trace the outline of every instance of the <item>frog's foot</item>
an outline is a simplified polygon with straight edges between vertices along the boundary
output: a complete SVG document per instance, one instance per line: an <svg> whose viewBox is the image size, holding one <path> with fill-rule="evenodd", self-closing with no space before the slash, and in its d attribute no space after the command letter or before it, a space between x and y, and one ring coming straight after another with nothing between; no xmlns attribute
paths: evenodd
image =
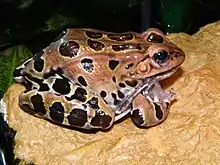
<svg viewBox="0 0 220 165"><path fill-rule="evenodd" d="M168 91L164 91L161 87L157 79L155 79L153 84L149 87L144 89L133 101L133 106L131 112L131 117L135 124L142 127L150 127L158 124L164 121L168 115L171 101L175 99L175 94L173 90Z"/></svg>

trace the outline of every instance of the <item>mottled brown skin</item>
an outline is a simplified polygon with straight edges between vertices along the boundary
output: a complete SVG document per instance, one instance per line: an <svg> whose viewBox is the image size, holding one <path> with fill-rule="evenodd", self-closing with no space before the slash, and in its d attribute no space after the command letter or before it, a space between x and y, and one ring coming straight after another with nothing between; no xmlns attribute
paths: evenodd
<svg viewBox="0 0 220 165"><path fill-rule="evenodd" d="M171 76L179 66L183 63L185 56L182 50L172 43L167 40L162 32L157 29L148 29L146 32L140 33L129 32L125 33L112 33L90 29L68 29L65 33L43 50L15 70L14 74L15 80L26 85L28 90L19 96L20 106L25 110L37 116L43 117L61 124L88 129L96 128L107 129L112 126L113 122L130 113L133 120L137 125L147 127L155 125L163 121L168 113L170 99L163 99L156 103L156 94L150 97L144 95L140 92L145 91L154 84L149 80L154 79L160 80Z"/></svg>

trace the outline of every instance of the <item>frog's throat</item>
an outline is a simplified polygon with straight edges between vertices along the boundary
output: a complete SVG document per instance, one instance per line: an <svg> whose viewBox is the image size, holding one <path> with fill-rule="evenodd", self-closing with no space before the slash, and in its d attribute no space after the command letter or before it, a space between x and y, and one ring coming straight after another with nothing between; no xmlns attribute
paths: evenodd
<svg viewBox="0 0 220 165"><path fill-rule="evenodd" d="M158 81L154 79L156 78L154 77L150 78L148 78L143 81L143 83L138 86L133 93L129 95L125 100L124 98L124 101L120 103L120 107L121 107L120 109L116 111L116 114L120 114L120 116L124 116L128 113L130 112L127 109L129 108L130 104L134 98L144 90L148 91L151 90L152 85L156 82L154 81ZM114 120L117 121L117 118ZM126 112L127 113L125 113L122 112ZM118 119L120 119L119 116ZM123 114L122 114L120 113L124 113Z"/></svg>
<svg viewBox="0 0 220 165"><path fill-rule="evenodd" d="M163 90L159 82L160 77L152 77L145 79L141 85L127 98L126 98L124 102L121 102L121 107L116 113L120 115L116 116L115 121L119 120L121 118L129 113L130 111L128 110L131 102L137 95L141 93L147 99L151 102L165 102L169 104L170 104L170 102L174 100L176 94L172 89L168 91ZM167 73L165 74L171 74L169 73L171 72Z"/></svg>

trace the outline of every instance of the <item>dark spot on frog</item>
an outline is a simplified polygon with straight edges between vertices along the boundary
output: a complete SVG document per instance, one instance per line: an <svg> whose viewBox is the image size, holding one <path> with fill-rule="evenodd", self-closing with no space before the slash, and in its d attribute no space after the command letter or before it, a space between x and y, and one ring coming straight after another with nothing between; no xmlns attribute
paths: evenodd
<svg viewBox="0 0 220 165"><path fill-rule="evenodd" d="M67 30L62 31L58 36L57 36L53 42L55 42L61 39L67 32Z"/></svg>
<svg viewBox="0 0 220 165"><path fill-rule="evenodd" d="M116 77L114 76L113 75L112 80L115 84L116 82Z"/></svg>
<svg viewBox="0 0 220 165"><path fill-rule="evenodd" d="M141 126L144 122L143 115L141 111L139 110L141 109L136 109L132 111L131 114L132 121L139 126Z"/></svg>
<svg viewBox="0 0 220 165"><path fill-rule="evenodd" d="M114 60L110 60L109 63L109 67L112 71L113 70L119 65L119 61Z"/></svg>
<svg viewBox="0 0 220 165"><path fill-rule="evenodd" d="M78 81L81 85L86 86L87 86L87 84L83 76L79 76L78 79Z"/></svg>
<svg viewBox="0 0 220 165"><path fill-rule="evenodd" d="M92 72L94 68L93 61L94 60L86 58L82 60L81 59L81 64L83 68L84 69L88 72L91 73Z"/></svg>
<svg viewBox="0 0 220 165"><path fill-rule="evenodd" d="M100 108L98 104L98 98L94 97L92 97L89 101L88 100L86 104L90 106L92 108L98 110Z"/></svg>
<svg viewBox="0 0 220 165"><path fill-rule="evenodd" d="M87 93L85 89L78 87L75 91L75 93L69 98L70 97L66 97L67 101L70 101L74 99L84 102L86 101L86 97Z"/></svg>
<svg viewBox="0 0 220 165"><path fill-rule="evenodd" d="M62 43L59 48L59 51L61 55L67 57L71 57L69 58L76 56L78 54L79 50L80 47L78 43L74 41L66 41Z"/></svg>
<svg viewBox="0 0 220 165"><path fill-rule="evenodd" d="M140 45L141 44L122 44L120 45L112 45L112 49L115 51L121 51L134 49L135 50L141 50L142 49Z"/></svg>
<svg viewBox="0 0 220 165"><path fill-rule="evenodd" d="M161 120L163 117L163 112L161 108L158 104L154 103L153 103L155 107L156 114L156 118L157 116L158 120Z"/></svg>
<svg viewBox="0 0 220 165"><path fill-rule="evenodd" d="M85 31L86 36L92 39L97 39L102 37L103 36L102 33L98 32L90 31Z"/></svg>
<svg viewBox="0 0 220 165"><path fill-rule="evenodd" d="M35 77L34 77L27 73L23 73L23 76L26 77L28 78L26 79L30 79L28 80L33 81L39 84L39 83L43 82L43 79L39 79Z"/></svg>
<svg viewBox="0 0 220 165"><path fill-rule="evenodd" d="M45 83L39 83L40 89L39 87L39 91L49 91L49 86Z"/></svg>
<svg viewBox="0 0 220 165"><path fill-rule="evenodd" d="M100 92L100 96L103 98L105 98L107 95L106 91L101 90L103 91Z"/></svg>
<svg viewBox="0 0 220 165"><path fill-rule="evenodd" d="M44 66L44 60L40 58L38 58L34 60L34 68L37 72L41 72L43 70Z"/></svg>
<svg viewBox="0 0 220 165"><path fill-rule="evenodd" d="M50 117L53 121L57 122L62 123L64 119L64 109L63 105L59 102L54 102L52 106L49 107L50 111Z"/></svg>
<svg viewBox="0 0 220 165"><path fill-rule="evenodd" d="M119 87L124 88L127 86L123 83L121 81L119 84Z"/></svg>
<svg viewBox="0 0 220 165"><path fill-rule="evenodd" d="M120 102L121 101L117 99L117 95L115 93L111 93L112 97L114 100L114 105L118 105Z"/></svg>
<svg viewBox="0 0 220 165"><path fill-rule="evenodd" d="M33 110L30 106L29 104L21 104L21 106L20 106L22 110L23 110L28 113L33 114L37 112L35 111L33 111Z"/></svg>
<svg viewBox="0 0 220 165"><path fill-rule="evenodd" d="M71 126L82 127L86 124L87 120L87 112L82 109L76 108L74 108L67 117L68 121Z"/></svg>
<svg viewBox="0 0 220 165"><path fill-rule="evenodd" d="M17 68L19 69L15 69L13 73L13 77L18 77L22 76L21 71L23 68Z"/></svg>
<svg viewBox="0 0 220 165"><path fill-rule="evenodd" d="M131 68L131 67L135 64L131 63L127 65L126 64L125 69L127 69Z"/></svg>
<svg viewBox="0 0 220 165"><path fill-rule="evenodd" d="M166 108L168 109L170 105L170 103L166 102Z"/></svg>
<svg viewBox="0 0 220 165"><path fill-rule="evenodd" d="M123 99L125 96L119 89L117 92L119 98Z"/></svg>
<svg viewBox="0 0 220 165"><path fill-rule="evenodd" d="M45 91L49 90L49 88L47 84L43 83L43 79L39 79L30 75L26 73L23 73L23 76L27 77L26 80L26 81L28 84L26 85L30 85L30 83L28 82L32 82L31 81L36 83L40 86L40 90L39 88L40 91ZM27 80L31 80L29 81Z"/></svg>
<svg viewBox="0 0 220 165"><path fill-rule="evenodd" d="M89 39L87 41L88 46L94 50L97 51L101 51L105 46L103 43Z"/></svg>
<svg viewBox="0 0 220 165"><path fill-rule="evenodd" d="M113 118L108 115L104 114L104 112L96 112L95 118L94 116L91 121L91 125L95 126L99 126L104 129L109 127L111 123L112 119Z"/></svg>
<svg viewBox="0 0 220 165"><path fill-rule="evenodd" d="M136 80L126 80L125 82L128 86L133 87L135 87L138 83L138 81Z"/></svg>
<svg viewBox="0 0 220 165"><path fill-rule="evenodd" d="M44 54L44 51L42 49L40 52L36 53L34 57L33 56L33 60L37 60L38 59Z"/></svg>
<svg viewBox="0 0 220 165"><path fill-rule="evenodd" d="M44 79L48 79L49 77L56 76L56 74L63 78L66 78L63 76L63 72L62 68L58 67L56 70L52 69L50 69L50 71L44 73L43 76Z"/></svg>
<svg viewBox="0 0 220 165"><path fill-rule="evenodd" d="M45 115L46 114L46 110L43 102L42 96L39 94L35 94L37 95L33 95L31 98L31 101L33 105L34 109L35 112L41 114Z"/></svg>
<svg viewBox="0 0 220 165"><path fill-rule="evenodd" d="M86 104L82 104L82 105L84 108L85 110L87 107L87 105Z"/></svg>
<svg viewBox="0 0 220 165"><path fill-rule="evenodd" d="M62 75L64 73L62 68L59 67L55 70L58 75Z"/></svg>
<svg viewBox="0 0 220 165"><path fill-rule="evenodd" d="M117 41L125 41L132 40L134 37L132 33L120 33L122 34L119 33L117 34L109 34L107 35L109 39Z"/></svg>
<svg viewBox="0 0 220 165"><path fill-rule="evenodd" d="M147 38L148 43L149 42L158 43L163 43L164 42L164 38L162 36L155 33L151 33Z"/></svg>
<svg viewBox="0 0 220 165"><path fill-rule="evenodd" d="M28 92L28 91L32 90L33 83L27 79L25 81L21 83L21 84L25 86L26 89L27 90L23 92ZM34 88L36 88L35 86Z"/></svg>
<svg viewBox="0 0 220 165"><path fill-rule="evenodd" d="M45 79L48 79L50 77L55 76L56 72L56 71L52 69L48 72L45 72L43 75L44 80Z"/></svg>
<svg viewBox="0 0 220 165"><path fill-rule="evenodd" d="M69 93L71 89L70 90L70 85L67 79L63 78L64 79L56 79L52 87L54 90L55 91L60 94L63 95L65 95Z"/></svg>

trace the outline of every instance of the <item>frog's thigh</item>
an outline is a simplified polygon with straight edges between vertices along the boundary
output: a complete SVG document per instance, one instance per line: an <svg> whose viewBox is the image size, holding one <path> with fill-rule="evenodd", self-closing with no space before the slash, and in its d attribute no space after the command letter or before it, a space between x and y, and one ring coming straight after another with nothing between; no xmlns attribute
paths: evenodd
<svg viewBox="0 0 220 165"><path fill-rule="evenodd" d="M156 125L160 123L165 120L168 114L168 103L164 102L157 103L149 101L148 99L141 94L139 94L133 101L133 105L131 113L131 117L134 123L142 127L148 127Z"/></svg>
<svg viewBox="0 0 220 165"><path fill-rule="evenodd" d="M114 118L114 113L104 102L101 98L88 93L83 93L82 87L77 87L75 91L70 94L73 97L67 98L64 96L55 94L50 92L40 92L36 90L32 90L27 92L22 93L19 98L19 103L22 109L36 116L44 118L53 121L62 125L76 127L86 129L91 129L95 128L108 129L113 124Z"/></svg>

